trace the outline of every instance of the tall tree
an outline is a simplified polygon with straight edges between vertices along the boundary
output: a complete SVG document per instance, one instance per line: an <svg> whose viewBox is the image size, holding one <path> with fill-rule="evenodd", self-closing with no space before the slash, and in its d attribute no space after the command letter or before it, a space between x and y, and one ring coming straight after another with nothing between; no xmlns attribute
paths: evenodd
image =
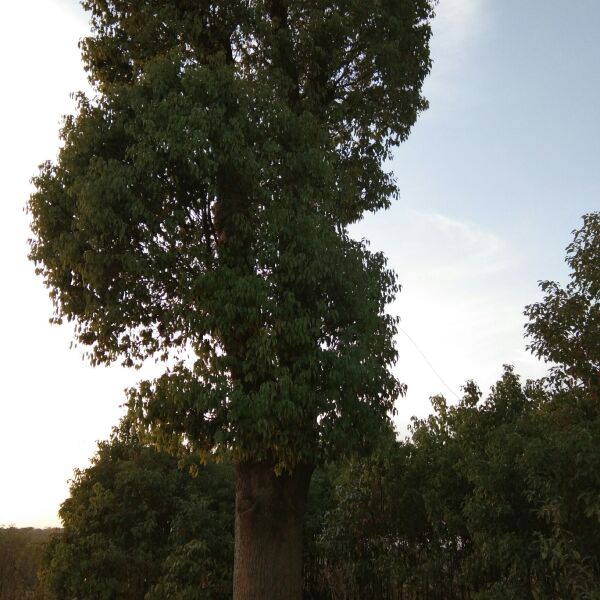
<svg viewBox="0 0 600 600"><path fill-rule="evenodd" d="M234 598L299 598L301 591L301 523L313 465L363 446L383 427L401 387L388 369L397 356L393 344L396 322L383 311L398 289L384 258L348 236L347 226L367 212L387 207L397 190L393 177L382 168L393 147L405 139L425 103L420 90L431 65L428 48L433 0L297 0L201 0L83 0L91 14L92 34L82 41L83 58L96 94L90 99L80 93L77 115L66 118L58 161L42 165L30 203L34 234L30 255L49 288L55 307L55 321L74 320L77 341L87 347L91 363L121 361L131 366L151 356L178 358L190 349L196 355L193 367L180 363L155 382L143 385L133 399L142 403L156 435L175 438L204 453L205 460L227 453L237 466Z"/></svg>

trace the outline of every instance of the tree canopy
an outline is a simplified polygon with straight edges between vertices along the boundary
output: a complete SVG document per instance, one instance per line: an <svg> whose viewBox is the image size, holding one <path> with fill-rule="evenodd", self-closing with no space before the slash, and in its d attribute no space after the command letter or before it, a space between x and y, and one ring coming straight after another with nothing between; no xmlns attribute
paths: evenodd
<svg viewBox="0 0 600 600"><path fill-rule="evenodd" d="M45 600L38 583L38 571L42 563L45 550L48 540L58 531L54 529L47 529L21 528L0 526L0 600Z"/></svg>
<svg viewBox="0 0 600 600"><path fill-rule="evenodd" d="M232 451L237 460L273 460L280 468L318 461L364 442L379 429L402 387L388 370L396 357L393 341L395 323L383 310L398 288L383 256L349 237L346 227L364 214L387 206L397 190L393 177L382 168L393 147L407 136L419 113L427 106L420 89L430 67L428 46L433 3L428 0L337 1L231 0L224 2L86 0L83 4L92 13L92 35L82 41L83 59L96 95L89 99L80 93L77 115L67 117L61 135L64 145L56 162L43 164L28 206L33 218L32 258L50 290L57 320L75 321L77 341L88 347L91 361L136 364L150 356L177 358L191 350L195 358L193 366L181 364L139 391L138 398L149 402L155 428L165 435L183 436L207 455Z"/></svg>
<svg viewBox="0 0 600 600"><path fill-rule="evenodd" d="M474 384L469 384L461 401L452 407L442 398L434 398L432 416L414 422L410 440L388 442L370 457L352 461L338 470L333 505L325 515L316 546L318 573L330 598L409 598L497 600L503 598L537 599L572 598L595 598L600 585L598 497L600 493L600 458L596 449L600 443L600 406L582 388L552 392L539 382L522 383L509 367L484 400Z"/></svg>
<svg viewBox="0 0 600 600"><path fill-rule="evenodd" d="M197 466L198 459L191 456L178 469L177 458L145 445L134 434L125 419L108 441L100 442L90 467L76 471L70 487L70 496L63 503L59 512L64 528L49 544L42 573L42 588L48 599L111 600L160 600L166 598L226 600L231 597L231 575L233 548L233 473L230 465L206 465L191 477L190 466Z"/></svg>

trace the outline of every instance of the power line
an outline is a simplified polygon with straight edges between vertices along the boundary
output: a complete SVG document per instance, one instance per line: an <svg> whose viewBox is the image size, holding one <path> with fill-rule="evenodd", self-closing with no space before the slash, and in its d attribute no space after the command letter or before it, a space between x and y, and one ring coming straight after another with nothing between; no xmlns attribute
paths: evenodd
<svg viewBox="0 0 600 600"><path fill-rule="evenodd" d="M432 371L443 385L460 401L459 395L450 387L433 366L426 356L420 348L412 338L404 329L398 326L398 330L403 333L421 355L425 361Z"/></svg>

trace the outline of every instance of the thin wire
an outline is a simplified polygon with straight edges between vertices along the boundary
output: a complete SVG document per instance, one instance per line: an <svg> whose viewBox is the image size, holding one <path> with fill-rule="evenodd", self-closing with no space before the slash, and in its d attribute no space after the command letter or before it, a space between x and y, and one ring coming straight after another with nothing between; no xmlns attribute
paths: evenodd
<svg viewBox="0 0 600 600"><path fill-rule="evenodd" d="M440 375L428 359L423 352L412 338L405 330L398 326L398 330L404 334L416 349L421 355L425 361L432 371L443 385L460 401L460 397L446 382Z"/></svg>

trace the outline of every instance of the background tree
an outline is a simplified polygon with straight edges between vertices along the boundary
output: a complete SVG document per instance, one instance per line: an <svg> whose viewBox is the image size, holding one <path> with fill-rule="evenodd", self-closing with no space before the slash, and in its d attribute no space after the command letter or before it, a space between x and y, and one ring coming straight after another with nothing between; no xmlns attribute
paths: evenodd
<svg viewBox="0 0 600 600"><path fill-rule="evenodd" d="M48 541L57 530L51 529L44 529L5 527L0 527L0 600L45 600L42 591L38 585L38 571L42 564L45 547Z"/></svg>
<svg viewBox="0 0 600 600"><path fill-rule="evenodd" d="M224 600L231 597L231 559L233 552L233 473L229 465L208 465L200 469L196 477L190 475L189 468L198 464L189 456L186 467L178 468L176 457L141 444L124 423L114 433L109 441L101 442L89 468L75 473L68 498L59 509L64 529L49 543L42 575L42 586L49 599L74 600L136 600L166 598Z"/></svg>
<svg viewBox="0 0 600 600"><path fill-rule="evenodd" d="M587 386L597 399L600 388L600 213L596 212L583 216L583 227L573 232L574 239L567 249L566 261L571 270L569 283L563 287L552 281L540 281L540 287L545 294L543 300L526 307L525 314L530 318L526 328L530 341L530 348L539 358L556 363L555 372L565 384L565 376L570 378L573 383Z"/></svg>
<svg viewBox="0 0 600 600"><path fill-rule="evenodd" d="M86 0L82 3L91 13L93 34L82 42L83 59L96 93L92 99L80 94L78 113L65 121L58 161L43 165L28 206L33 218L32 258L50 290L57 320L75 321L77 342L87 346L92 362L135 364L150 356L178 358L190 350L196 359L192 367L180 364L153 384L142 385L136 400L146 404L155 434L198 449L206 459L227 454L237 466L234 598L299 598L301 586L301 522L313 465L363 446L384 427L401 387L388 370L396 356L393 345L394 321L383 310L398 288L382 257L349 238L345 227L364 213L386 207L396 192L395 181L381 167L395 145L405 139L425 103L420 90L430 67L428 47L433 0L387 0L368 4L360 0L228 0L224 2Z"/></svg>
<svg viewBox="0 0 600 600"><path fill-rule="evenodd" d="M395 441L393 436L384 441L375 453L360 460L353 460L339 468L335 482L333 505L325 515L315 549L320 568L319 575L327 592L326 598L336 600L350 598L398 598L410 583L419 582L418 565L425 556L421 549L427 535L428 525L419 482L423 474L413 467L412 445Z"/></svg>
<svg viewBox="0 0 600 600"><path fill-rule="evenodd" d="M503 598L543 599L564 598L595 598L600 585L598 499L600 492L600 458L596 450L600 440L600 410L589 394L580 389L552 393L539 382L522 384L511 369L507 369L483 403L475 386L470 383L460 404L449 407L442 398L434 398L434 413L426 419L415 421L411 439L403 442L391 440L385 451L343 466L336 480L333 506L326 514L315 552L326 597L334 600L351 598L464 599L496 600Z"/></svg>
<svg viewBox="0 0 600 600"><path fill-rule="evenodd" d="M14 537L21 544L6 543L12 538L0 531L0 547L3 551L0 596L1 600L20 600L36 590L40 599L99 599L162 600L167 597L179 600L230 599L232 590L234 472L230 464L209 464L198 468L198 458L182 451L179 461L171 454L146 445L133 433L132 424L127 417L114 431L110 440L100 443L89 468L76 472L71 485L70 496L62 505L60 513L64 528L50 532L32 532L40 535L36 553L32 551L30 530L16 530ZM310 600L329 599L331 593L321 572L316 540L321 533L326 513L333 505L333 480L340 469L332 465L316 471L307 502L307 525L305 529L305 570L303 598ZM30 553L27 564L32 564L26 587L10 587L15 578L10 571L15 562L22 564L26 551ZM42 554L44 558L39 587L35 574L42 565ZM55 533L44 552L43 548L51 533Z"/></svg>

